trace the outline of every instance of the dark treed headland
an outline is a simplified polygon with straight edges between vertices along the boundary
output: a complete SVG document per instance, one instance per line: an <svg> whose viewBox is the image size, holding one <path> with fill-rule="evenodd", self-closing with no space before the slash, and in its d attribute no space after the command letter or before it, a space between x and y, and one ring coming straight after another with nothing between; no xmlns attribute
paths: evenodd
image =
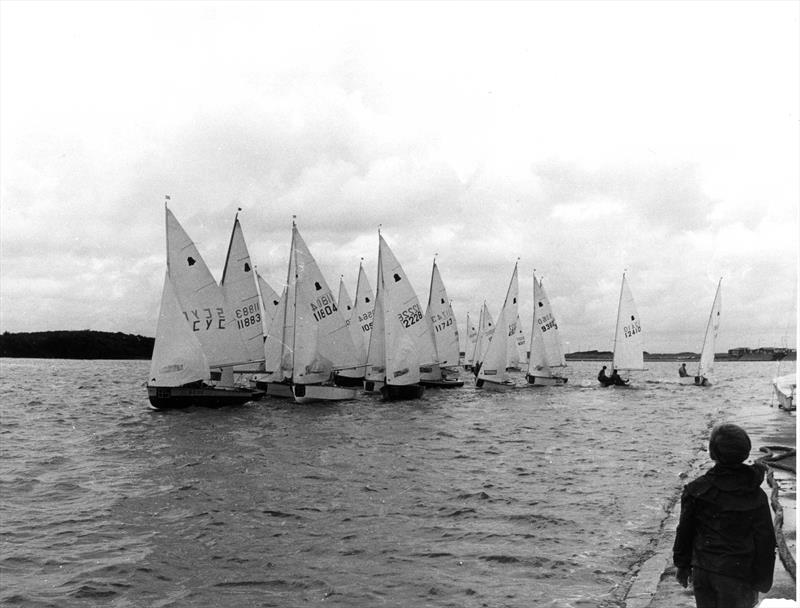
<svg viewBox="0 0 800 608"><path fill-rule="evenodd" d="M0 357L31 358L92 359L150 359L153 351L154 338L118 332L106 332L86 330L60 331L13 333L4 332L0 337Z"/></svg>
<svg viewBox="0 0 800 608"><path fill-rule="evenodd" d="M0 335L0 357L29 358L99 359L150 359L153 351L154 338L118 332L106 332L87 330L59 331L12 333L6 332ZM726 353L716 353L716 361L745 361L796 360L796 349L765 347L753 349L743 347L730 350ZM645 360L658 361L689 361L698 359L700 354L689 352L678 353L644 353ZM609 351L590 350L566 354L566 360L611 360L613 354Z"/></svg>

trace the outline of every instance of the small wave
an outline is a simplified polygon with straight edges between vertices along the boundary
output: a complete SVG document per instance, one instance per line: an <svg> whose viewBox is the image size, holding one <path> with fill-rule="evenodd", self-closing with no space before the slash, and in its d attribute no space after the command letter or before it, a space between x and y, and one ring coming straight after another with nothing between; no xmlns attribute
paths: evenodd
<svg viewBox="0 0 800 608"><path fill-rule="evenodd" d="M281 518L286 518L301 519L298 515L275 510L262 510L262 513L268 515L272 517Z"/></svg>
<svg viewBox="0 0 800 608"><path fill-rule="evenodd" d="M474 498L484 500L492 498L485 492L481 491L474 493L468 493L462 494L457 497L460 500L464 500Z"/></svg>
<svg viewBox="0 0 800 608"><path fill-rule="evenodd" d="M516 563L521 562L519 558L513 556L499 555L491 555L489 556L480 556L479 560L480 559L486 561L502 563Z"/></svg>

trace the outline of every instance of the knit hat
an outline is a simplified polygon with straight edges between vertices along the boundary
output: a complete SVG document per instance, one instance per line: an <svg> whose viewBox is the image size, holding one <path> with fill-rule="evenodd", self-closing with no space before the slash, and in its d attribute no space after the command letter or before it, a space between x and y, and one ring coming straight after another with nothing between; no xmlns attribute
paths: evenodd
<svg viewBox="0 0 800 608"><path fill-rule="evenodd" d="M750 454L751 448L751 441L745 430L734 424L726 423L717 426L712 430L709 442L709 453L712 459L722 464L738 464L744 462Z"/></svg>

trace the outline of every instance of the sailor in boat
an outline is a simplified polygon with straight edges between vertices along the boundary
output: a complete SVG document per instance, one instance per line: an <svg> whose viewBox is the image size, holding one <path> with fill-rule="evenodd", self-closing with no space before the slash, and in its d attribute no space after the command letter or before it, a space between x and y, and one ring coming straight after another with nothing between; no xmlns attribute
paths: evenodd
<svg viewBox="0 0 800 608"><path fill-rule="evenodd" d="M706 386L709 384L708 379L704 376L696 376L694 377L695 385L700 386Z"/></svg>
<svg viewBox="0 0 800 608"><path fill-rule="evenodd" d="M624 380L619 376L618 371L614 369L610 378L612 384L620 386L624 386L628 384L628 381Z"/></svg>
<svg viewBox="0 0 800 608"><path fill-rule="evenodd" d="M686 364L682 363L678 371L680 377L688 377L689 375L688 371L686 369Z"/></svg>
<svg viewBox="0 0 800 608"><path fill-rule="evenodd" d="M606 371L606 366L603 366L599 373L597 377L598 381L604 386L608 386L614 383L606 374L605 369Z"/></svg>

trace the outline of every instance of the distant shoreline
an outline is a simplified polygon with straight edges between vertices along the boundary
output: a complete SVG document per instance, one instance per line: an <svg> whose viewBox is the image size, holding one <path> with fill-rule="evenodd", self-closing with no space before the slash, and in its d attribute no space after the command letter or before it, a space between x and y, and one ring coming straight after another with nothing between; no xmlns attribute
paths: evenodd
<svg viewBox="0 0 800 608"><path fill-rule="evenodd" d="M89 330L6 333L0 334L0 358L86 359L151 359L155 338L117 332L106 332ZM787 353L761 352L756 351L736 356L729 353L716 353L715 361L796 361L796 350ZM678 353L645 353L644 361L686 362L697 361L700 354L689 352ZM591 350L569 353L564 356L569 361L612 361L612 355L610 351Z"/></svg>

